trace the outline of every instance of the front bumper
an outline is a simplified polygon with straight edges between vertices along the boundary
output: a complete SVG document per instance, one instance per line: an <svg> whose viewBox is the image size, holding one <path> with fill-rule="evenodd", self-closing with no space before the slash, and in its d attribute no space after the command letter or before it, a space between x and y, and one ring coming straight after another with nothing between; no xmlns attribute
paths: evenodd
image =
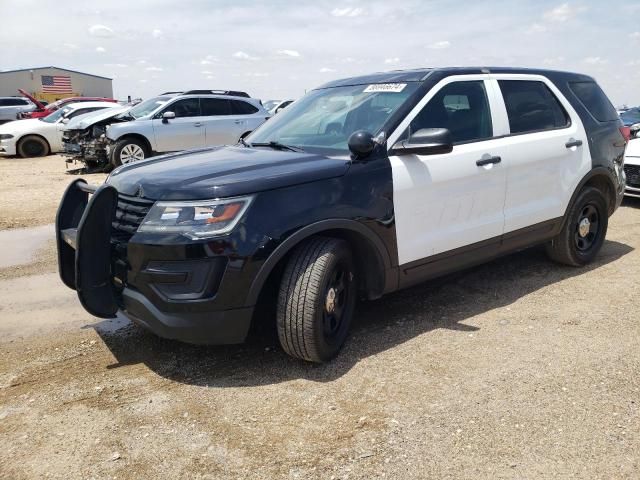
<svg viewBox="0 0 640 480"><path fill-rule="evenodd" d="M7 140L0 140L0 156L14 156L17 154L16 143L15 139L9 139Z"/></svg>
<svg viewBox="0 0 640 480"><path fill-rule="evenodd" d="M640 198L640 157L625 157L624 171L626 176L626 185L624 194L627 196Z"/></svg>
<svg viewBox="0 0 640 480"><path fill-rule="evenodd" d="M228 256L212 254L210 245L152 245L123 239L121 230L116 229L117 225L128 225L132 217L145 215L139 211L142 200L123 208L115 188L105 184L96 189L88 185L82 180L76 180L68 188L61 202L56 219L59 273L63 282L76 291L83 306L90 314L103 318L113 318L119 313L162 337L200 344L225 344L240 343L246 339L254 309L244 305L243 301L228 301L230 291L243 300L246 296L239 295L239 285L233 282L234 274Z"/></svg>

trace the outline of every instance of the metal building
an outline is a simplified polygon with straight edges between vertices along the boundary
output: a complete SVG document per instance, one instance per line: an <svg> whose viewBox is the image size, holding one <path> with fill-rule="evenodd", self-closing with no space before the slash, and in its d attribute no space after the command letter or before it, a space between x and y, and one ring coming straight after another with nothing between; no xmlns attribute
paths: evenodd
<svg viewBox="0 0 640 480"><path fill-rule="evenodd" d="M104 77L52 66L6 71L0 71L0 96L10 96L19 95L18 89L20 88L28 92L36 98L50 102L63 98L74 96L105 97L113 98L112 78Z"/></svg>

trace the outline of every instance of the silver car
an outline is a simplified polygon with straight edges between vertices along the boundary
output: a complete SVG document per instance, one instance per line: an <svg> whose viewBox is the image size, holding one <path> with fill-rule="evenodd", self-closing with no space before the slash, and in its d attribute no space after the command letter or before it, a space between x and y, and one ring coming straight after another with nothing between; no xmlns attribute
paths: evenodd
<svg viewBox="0 0 640 480"><path fill-rule="evenodd" d="M20 97L0 97L0 123L4 123L10 121L15 121L20 113L33 111L37 109L36 105L26 98Z"/></svg>
<svg viewBox="0 0 640 480"><path fill-rule="evenodd" d="M126 163L143 159L158 153L172 152L217 145L234 144L264 122L270 115L256 99L230 94L206 94L186 92L174 94L165 94L140 103L119 117L119 121L110 124L106 129L107 154L112 167Z"/></svg>

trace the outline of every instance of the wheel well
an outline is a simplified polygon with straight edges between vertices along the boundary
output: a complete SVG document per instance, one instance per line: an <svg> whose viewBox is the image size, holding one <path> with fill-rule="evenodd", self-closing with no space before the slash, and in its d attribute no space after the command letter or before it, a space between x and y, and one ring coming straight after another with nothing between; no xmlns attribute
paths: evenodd
<svg viewBox="0 0 640 480"><path fill-rule="evenodd" d="M37 137L43 140L47 146L49 152L47 153L51 154L52 153L50 144L46 138L41 135L37 134L25 134L16 142L16 146L19 148L20 143L26 138L29 137Z"/></svg>
<svg viewBox="0 0 640 480"><path fill-rule="evenodd" d="M118 138L117 142L128 139L134 139L142 142L145 146L148 154L151 154L153 150L149 141L146 137L140 134L126 134L119 138Z"/></svg>
<svg viewBox="0 0 640 480"><path fill-rule="evenodd" d="M256 316L266 314L275 318L275 307L281 278L286 265L294 251L302 244L311 238L319 236L337 238L344 240L349 244L359 273L359 283L358 288L361 294L367 298L372 299L380 297L384 291L385 283L385 264L373 243L362 234L352 230L338 228L324 230L305 237L301 239L289 248L272 269L261 288L255 308L254 321Z"/></svg>
<svg viewBox="0 0 640 480"><path fill-rule="evenodd" d="M615 190L611 183L610 179L605 175L595 175L586 182L583 187L591 187L595 188L599 190L604 194L607 201L608 211L609 215L613 214L615 208L616 202Z"/></svg>

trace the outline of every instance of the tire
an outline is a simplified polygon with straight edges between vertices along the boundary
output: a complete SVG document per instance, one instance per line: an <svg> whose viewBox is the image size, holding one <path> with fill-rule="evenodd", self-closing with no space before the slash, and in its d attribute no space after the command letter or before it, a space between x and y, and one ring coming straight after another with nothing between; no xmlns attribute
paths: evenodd
<svg viewBox="0 0 640 480"><path fill-rule="evenodd" d="M50 149L48 142L42 137L35 135L28 135L19 140L17 147L17 152L20 157L25 158L41 157L49 155Z"/></svg>
<svg viewBox="0 0 640 480"><path fill-rule="evenodd" d="M347 336L354 311L357 293L354 261L348 244L342 240L315 236L296 249L285 268L279 290L277 309L277 331L281 346L291 356L308 361L320 363L332 359L337 355Z"/></svg>
<svg viewBox="0 0 640 480"><path fill-rule="evenodd" d="M600 190L592 187L586 187L578 195L566 217L564 226L559 235L546 245L546 250L549 257L556 262L572 266L582 266L592 262L603 245L608 227L608 207L606 198Z"/></svg>
<svg viewBox="0 0 640 480"><path fill-rule="evenodd" d="M149 157L149 151L145 143L140 140L133 138L125 138L116 142L115 146L111 154L111 158L110 162L113 168L130 162L142 160Z"/></svg>

